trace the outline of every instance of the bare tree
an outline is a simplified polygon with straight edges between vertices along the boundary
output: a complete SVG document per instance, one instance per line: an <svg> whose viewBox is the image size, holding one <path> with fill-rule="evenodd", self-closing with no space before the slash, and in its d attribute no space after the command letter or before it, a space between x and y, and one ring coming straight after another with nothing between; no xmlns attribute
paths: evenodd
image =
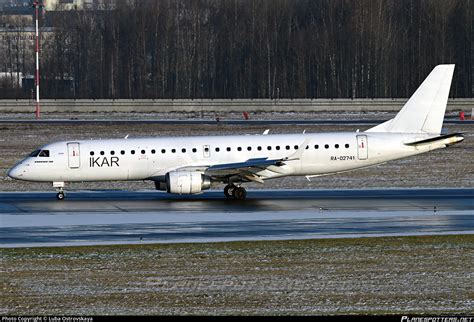
<svg viewBox="0 0 474 322"><path fill-rule="evenodd" d="M383 0L379 1L367 0L354 1L340 0L146 0L117 0L107 10L58 12L51 13L55 32L52 43L43 51L42 65L45 95L51 97L106 98L227 98L248 97L252 98L345 97L408 97L425 75L436 65L442 63L457 63L452 93L456 98L473 96L474 46L473 21L473 0ZM14 38L5 37L3 42L0 66L5 70L26 73L31 70L21 43L15 43ZM74 82L73 91L63 84Z"/></svg>

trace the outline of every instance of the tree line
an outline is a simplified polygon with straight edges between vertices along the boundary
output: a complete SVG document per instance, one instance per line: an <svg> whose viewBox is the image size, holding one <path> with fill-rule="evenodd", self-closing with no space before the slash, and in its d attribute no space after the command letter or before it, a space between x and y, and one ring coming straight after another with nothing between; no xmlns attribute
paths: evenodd
<svg viewBox="0 0 474 322"><path fill-rule="evenodd" d="M50 19L55 32L42 54L43 97L108 98L346 98L409 97L436 64L455 63L456 69L451 94L455 97L473 97L474 45L474 0L175 0L117 0L112 10L56 12ZM61 80L70 80L71 86L61 86Z"/></svg>

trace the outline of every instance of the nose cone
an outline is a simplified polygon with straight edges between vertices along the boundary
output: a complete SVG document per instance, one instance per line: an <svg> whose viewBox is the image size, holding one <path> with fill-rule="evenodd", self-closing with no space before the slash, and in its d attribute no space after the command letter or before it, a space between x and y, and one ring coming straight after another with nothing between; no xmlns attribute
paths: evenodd
<svg viewBox="0 0 474 322"><path fill-rule="evenodd" d="M15 179L21 180L24 173L23 166L21 165L17 165L15 166L9 170L7 175L12 178Z"/></svg>

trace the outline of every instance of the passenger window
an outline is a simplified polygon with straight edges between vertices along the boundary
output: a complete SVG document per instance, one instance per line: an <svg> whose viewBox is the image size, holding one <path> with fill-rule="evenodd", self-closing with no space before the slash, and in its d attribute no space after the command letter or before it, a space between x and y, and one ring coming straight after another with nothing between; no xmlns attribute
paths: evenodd
<svg viewBox="0 0 474 322"><path fill-rule="evenodd" d="M165 154L166 152L165 148L164 150L163 148L161 151L162 154Z"/></svg>
<svg viewBox="0 0 474 322"><path fill-rule="evenodd" d="M231 148L229 147L227 147L227 151L230 152L231 150Z"/></svg>
<svg viewBox="0 0 474 322"><path fill-rule="evenodd" d="M345 144L345 148L349 148L349 144Z"/></svg>
<svg viewBox="0 0 474 322"><path fill-rule="evenodd" d="M296 150L298 150L299 146L298 148L298 145L295 145L294 148Z"/></svg>
<svg viewBox="0 0 474 322"><path fill-rule="evenodd" d="M134 155L135 154L135 150L131 150L131 154Z"/></svg>
<svg viewBox="0 0 474 322"><path fill-rule="evenodd" d="M220 148L218 147L216 147L215 150L216 152L220 152Z"/></svg>
<svg viewBox="0 0 474 322"><path fill-rule="evenodd" d="M115 152L114 151L110 151L111 156L112 155L115 155Z"/></svg>
<svg viewBox="0 0 474 322"><path fill-rule="evenodd" d="M338 149L339 148L339 144L335 144L335 148Z"/></svg>
<svg viewBox="0 0 474 322"><path fill-rule="evenodd" d="M90 153L90 156L94 156L94 152L92 150Z"/></svg>
<svg viewBox="0 0 474 322"><path fill-rule="evenodd" d="M49 150L41 150L41 151L38 156L41 157L49 157Z"/></svg>
<svg viewBox="0 0 474 322"><path fill-rule="evenodd" d="M240 147L237 148L238 151L242 151L242 148Z"/></svg>
<svg viewBox="0 0 474 322"><path fill-rule="evenodd" d="M176 149L172 149L171 151L172 153L176 153Z"/></svg>
<svg viewBox="0 0 474 322"><path fill-rule="evenodd" d="M32 152L29 156L30 157L37 157L40 152L40 150L36 150Z"/></svg>
<svg viewBox="0 0 474 322"><path fill-rule="evenodd" d="M280 150L280 146L276 146L276 150Z"/></svg>
<svg viewBox="0 0 474 322"><path fill-rule="evenodd" d="M307 144L306 149L309 149L309 145L308 146Z"/></svg>
<svg viewBox="0 0 474 322"><path fill-rule="evenodd" d="M261 151L262 149L261 145L260 147L259 145L257 148L258 151Z"/></svg>
<svg viewBox="0 0 474 322"><path fill-rule="evenodd" d="M325 146L325 149L328 149L329 147L329 145L327 143Z"/></svg>
<svg viewBox="0 0 474 322"><path fill-rule="evenodd" d="M319 145L314 145L315 150L316 149L319 149Z"/></svg>
<svg viewBox="0 0 474 322"><path fill-rule="evenodd" d="M272 147L271 146L267 146L267 150L270 150L268 151L272 150Z"/></svg>
<svg viewBox="0 0 474 322"><path fill-rule="evenodd" d="M252 147L248 146L247 149L249 151L253 150L252 149Z"/></svg>
<svg viewBox="0 0 474 322"><path fill-rule="evenodd" d="M124 149L123 151L122 149L120 153L122 154L120 155L122 155L126 154L125 153Z"/></svg>
<svg viewBox="0 0 474 322"><path fill-rule="evenodd" d="M180 151L182 151L182 153L186 153L186 149L184 148Z"/></svg>
<svg viewBox="0 0 474 322"><path fill-rule="evenodd" d="M290 150L290 146L288 144L286 147L286 150Z"/></svg>
<svg viewBox="0 0 474 322"><path fill-rule="evenodd" d="M155 154L156 152L155 148L154 150L153 148L151 151L152 154Z"/></svg>
<svg viewBox="0 0 474 322"><path fill-rule="evenodd" d="M104 151L100 151L100 155L104 155L106 153Z"/></svg>
<svg viewBox="0 0 474 322"><path fill-rule="evenodd" d="M145 150L141 150L141 154L145 154Z"/></svg>
<svg viewBox="0 0 474 322"><path fill-rule="evenodd" d="M192 150L193 153L196 153L197 151L196 147L195 149L194 147Z"/></svg>

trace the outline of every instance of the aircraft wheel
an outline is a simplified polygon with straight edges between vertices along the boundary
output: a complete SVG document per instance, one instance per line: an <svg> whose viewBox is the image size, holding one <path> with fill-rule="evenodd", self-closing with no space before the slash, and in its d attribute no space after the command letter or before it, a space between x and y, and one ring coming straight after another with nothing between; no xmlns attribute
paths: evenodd
<svg viewBox="0 0 474 322"><path fill-rule="evenodd" d="M64 201L65 196L64 192L60 191L62 192L58 192L56 196L58 200L62 201L63 199Z"/></svg>
<svg viewBox="0 0 474 322"><path fill-rule="evenodd" d="M246 188L240 187L236 187L233 191L233 197L238 200L245 200L246 198L247 193L245 189Z"/></svg>
<svg viewBox="0 0 474 322"><path fill-rule="evenodd" d="M233 185L226 185L224 189L224 193L227 198L229 198L233 197L233 191L235 190L235 186Z"/></svg>

